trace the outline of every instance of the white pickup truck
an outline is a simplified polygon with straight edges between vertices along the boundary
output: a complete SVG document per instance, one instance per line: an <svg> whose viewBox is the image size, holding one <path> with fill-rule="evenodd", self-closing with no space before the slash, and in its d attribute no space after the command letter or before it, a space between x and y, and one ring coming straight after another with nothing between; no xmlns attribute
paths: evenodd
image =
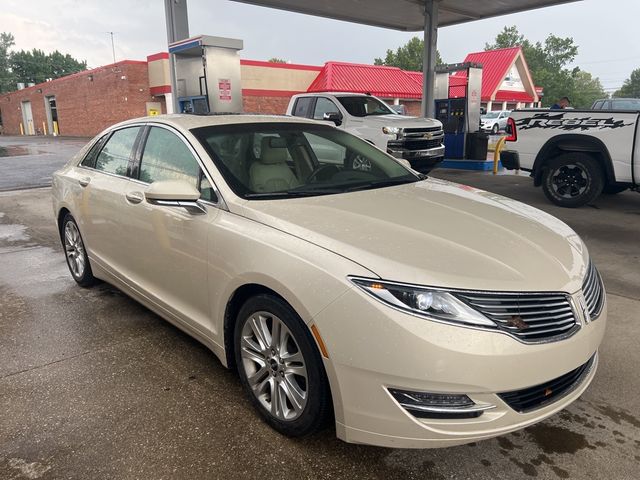
<svg viewBox="0 0 640 480"><path fill-rule="evenodd" d="M435 119L411 117L398 114L379 98L370 95L351 93L306 93L292 96L286 114L330 122L343 129L368 141L396 158L407 160L413 169L426 174L444 159L444 133L442 123Z"/></svg>
<svg viewBox="0 0 640 480"><path fill-rule="evenodd" d="M509 147L501 152L500 159L506 169L520 169L531 172L535 186L540 186L549 200L562 207L579 207L595 200L601 193L614 194L629 189L638 191L640 175L640 144L638 140L640 111L580 110L567 109L563 110L518 110L511 113L507 126Z"/></svg>

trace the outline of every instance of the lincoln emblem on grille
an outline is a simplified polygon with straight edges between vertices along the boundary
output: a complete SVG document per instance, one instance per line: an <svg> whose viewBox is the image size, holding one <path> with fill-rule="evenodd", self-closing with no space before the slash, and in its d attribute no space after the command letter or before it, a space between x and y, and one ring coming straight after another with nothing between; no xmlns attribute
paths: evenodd
<svg viewBox="0 0 640 480"><path fill-rule="evenodd" d="M590 316L589 311L585 297L583 293L579 293L577 297L578 308L579 307L582 314L581 317L583 319L583 323L585 324L589 323L591 319Z"/></svg>
<svg viewBox="0 0 640 480"><path fill-rule="evenodd" d="M517 315L513 315L507 322L509 326L515 327L521 330L527 329L529 328L529 324L528 324L523 320L521 316Z"/></svg>

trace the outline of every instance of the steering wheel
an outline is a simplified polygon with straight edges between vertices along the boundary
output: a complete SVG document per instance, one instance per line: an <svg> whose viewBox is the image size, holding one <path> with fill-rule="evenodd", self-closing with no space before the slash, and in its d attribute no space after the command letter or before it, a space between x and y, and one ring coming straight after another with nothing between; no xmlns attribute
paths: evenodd
<svg viewBox="0 0 640 480"><path fill-rule="evenodd" d="M326 179L332 176L340 171L339 167L336 165L328 164L318 166L308 177L307 180L308 183L316 183L317 181ZM324 178L317 178L323 173Z"/></svg>

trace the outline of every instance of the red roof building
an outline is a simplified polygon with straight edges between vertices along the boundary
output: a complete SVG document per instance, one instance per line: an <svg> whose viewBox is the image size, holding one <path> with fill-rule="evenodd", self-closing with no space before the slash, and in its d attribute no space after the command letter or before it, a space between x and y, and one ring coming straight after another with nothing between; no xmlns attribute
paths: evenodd
<svg viewBox="0 0 640 480"><path fill-rule="evenodd" d="M422 96L422 88L412 77L398 67L392 67L336 62L327 62L316 78L308 88L307 92L320 92L324 91L343 92L370 93L378 97L419 100Z"/></svg>

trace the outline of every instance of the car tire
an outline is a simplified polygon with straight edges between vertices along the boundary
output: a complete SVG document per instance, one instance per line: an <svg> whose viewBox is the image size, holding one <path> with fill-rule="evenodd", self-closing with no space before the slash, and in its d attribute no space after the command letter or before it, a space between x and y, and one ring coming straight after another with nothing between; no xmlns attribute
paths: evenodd
<svg viewBox="0 0 640 480"><path fill-rule="evenodd" d="M100 282L94 277L92 271L84 243L77 224L73 216L68 212L64 218L60 227L61 241L65 252L65 256L68 267L71 274L76 283L82 287L88 288Z"/></svg>
<svg viewBox="0 0 640 480"><path fill-rule="evenodd" d="M573 208L585 205L593 201L602 193L604 186L604 174L601 167L595 158L585 153L571 152L559 156L548 162L544 169L542 177L542 185L544 193L551 202L562 207Z"/></svg>
<svg viewBox="0 0 640 480"><path fill-rule="evenodd" d="M249 299L239 311L234 330L235 360L242 385L250 400L266 423L279 432L290 437L299 437L312 434L325 426L332 409L330 389L320 354L308 328L292 308L281 299L270 295L259 295ZM273 339L274 329L277 333Z"/></svg>
<svg viewBox="0 0 640 480"><path fill-rule="evenodd" d="M612 184L610 185L606 185L604 188L602 193L605 194L610 195L614 195L622 192L627 190L628 188L627 186L623 186Z"/></svg>
<svg viewBox="0 0 640 480"><path fill-rule="evenodd" d="M500 125L496 124L492 127L491 133L492 131L492 134L497 135L499 132L499 126Z"/></svg>

